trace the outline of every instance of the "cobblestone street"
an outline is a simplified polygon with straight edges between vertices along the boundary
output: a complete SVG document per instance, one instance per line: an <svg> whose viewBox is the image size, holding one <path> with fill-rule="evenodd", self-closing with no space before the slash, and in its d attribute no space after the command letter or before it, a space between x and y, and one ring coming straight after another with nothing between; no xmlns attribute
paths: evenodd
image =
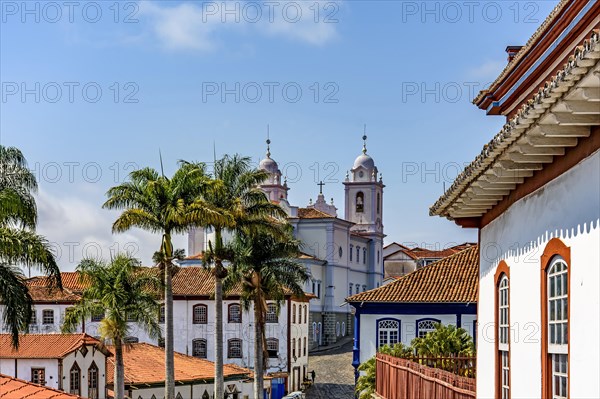
<svg viewBox="0 0 600 399"><path fill-rule="evenodd" d="M309 370L315 370L316 374L315 385L307 390L306 395L306 399L353 399L354 379L354 373L352 365L352 340L339 348L323 352L310 355Z"/></svg>

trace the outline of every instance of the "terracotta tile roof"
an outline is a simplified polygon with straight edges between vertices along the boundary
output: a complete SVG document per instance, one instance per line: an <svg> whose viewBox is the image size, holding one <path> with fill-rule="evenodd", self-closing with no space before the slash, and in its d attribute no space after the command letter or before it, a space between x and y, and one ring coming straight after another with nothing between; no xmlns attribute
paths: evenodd
<svg viewBox="0 0 600 399"><path fill-rule="evenodd" d="M147 343L137 343L126 346L123 351L125 383L129 385L140 384L164 384L165 376L165 356L164 349ZM174 362L175 374L175 382L205 381L214 379L214 363L205 359L201 359L175 352ZM249 378L250 370L241 367L225 364L223 370L224 378L235 377ZM114 357L107 361L107 384L112 384L114 380Z"/></svg>
<svg viewBox="0 0 600 399"><path fill-rule="evenodd" d="M72 395L67 393L19 379L14 378L6 375L0 374L0 398L5 399L81 399L82 397L76 395Z"/></svg>
<svg viewBox="0 0 600 399"><path fill-rule="evenodd" d="M406 252L408 252L416 259L425 259L436 258L441 259L459 252L460 251L452 248L441 250L431 250L419 248L416 248Z"/></svg>
<svg viewBox="0 0 600 399"><path fill-rule="evenodd" d="M19 348L16 352L12 346L12 335L8 334L0 334L0 359L12 359L16 358L25 359L60 359L84 345L93 345L108 355L110 354L100 341L86 334L24 334L19 337Z"/></svg>
<svg viewBox="0 0 600 399"><path fill-rule="evenodd" d="M81 298L80 294L74 293L70 290L65 288L61 290L54 288L49 289L45 287L36 285L32 286L28 284L29 293L34 301L39 303L42 302L71 302L73 303L79 301Z"/></svg>
<svg viewBox="0 0 600 399"><path fill-rule="evenodd" d="M519 63L524 56L532 49L535 43L541 39L548 28L569 2L574 0L561 0L555 7L543 23L537 29L527 42L507 65L497 78L488 88L481 91L479 93L473 101L473 103L478 103L491 91L495 90L500 82L504 80Z"/></svg>
<svg viewBox="0 0 600 399"><path fill-rule="evenodd" d="M61 277L63 288L68 289L73 292L82 292L86 285L79 280L79 272L61 272ZM31 287L37 286L38 287L48 287L48 278L44 276L40 276L38 277L33 277L27 280L27 285Z"/></svg>
<svg viewBox="0 0 600 399"><path fill-rule="evenodd" d="M479 256L478 246L473 246L401 277L395 281L376 289L354 295L346 299L347 302L388 302L411 303L477 303L478 272Z"/></svg>
<svg viewBox="0 0 600 399"><path fill-rule="evenodd" d="M299 208L297 214L299 219L321 219L325 218L330 219L336 219L334 218L336 217L326 213L313 208Z"/></svg>
<svg viewBox="0 0 600 399"><path fill-rule="evenodd" d="M172 281L173 287L173 296L192 296L209 297L213 295L215 281L211 270L198 266L185 266L179 268ZM85 289L85 284L80 283L76 272L61 273L66 283L64 289L74 291L79 294ZM45 286L49 281L45 278L35 278L28 280L27 284L34 290L38 290L41 296L46 289ZM241 293L242 286L241 283L226 294L228 296L239 296ZM145 267L140 269L141 273L158 273L158 268L151 268Z"/></svg>
<svg viewBox="0 0 600 399"><path fill-rule="evenodd" d="M531 134L532 128L538 126L541 118L547 118L550 112L541 112L540 109L549 110L569 93L569 88L573 87L582 80L585 75L599 64L598 57L600 53L600 31L595 29L583 45L574 49L574 53L566 64L530 99L521 108L504 126L489 143L484 146L480 154L459 174L451 186L430 208L429 212L431 216L435 215L444 216L452 220L459 209L469 210L471 198L464 194L476 180L480 179L484 173L497 165L503 166L499 161L506 160L510 161L508 154L518 140ZM468 212L472 217L481 216L487 211L479 208ZM503 198L501 194L498 198L494 197L498 202ZM504 171L507 176L511 173Z"/></svg>

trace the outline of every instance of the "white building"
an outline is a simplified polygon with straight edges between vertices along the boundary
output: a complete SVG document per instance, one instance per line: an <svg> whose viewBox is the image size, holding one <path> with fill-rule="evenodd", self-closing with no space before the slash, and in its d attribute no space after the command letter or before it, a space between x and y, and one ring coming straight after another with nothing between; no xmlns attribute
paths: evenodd
<svg viewBox="0 0 600 399"><path fill-rule="evenodd" d="M446 217L465 227L478 228L480 236L480 269L477 364L477 397L482 398L600 398L598 379L600 372L600 169L600 51L599 28L600 2L583 0L564 0L512 60L498 79L474 101L490 114L506 115L509 121L431 209L432 214Z"/></svg>
<svg viewBox="0 0 600 399"><path fill-rule="evenodd" d="M286 392L299 390L303 381L308 375L309 317L309 298L300 299L288 295L277 315L275 303L268 304L270 311L267 315L266 336L271 356L267 370L268 374L274 377L272 381L273 398L278 399ZM214 321L215 313L214 300L210 298L214 290L214 278L209 270L201 267L182 267L173 279L174 316L174 351L212 361L215 357L214 334L215 328ZM48 291L46 277L36 277L29 279L27 283L34 300L34 318L30 327L30 332L58 333L66 311L78 301L85 287L79 280L79 274L75 272L62 272L61 276L64 289L62 292L56 290ZM225 362L252 369L254 365L254 357L253 344L254 340L253 309L248 312L242 310L239 299L239 293L232 292L223 300L224 337L223 341ZM128 339L131 343L144 342L160 346L164 343L152 339L132 321L130 329L131 335ZM102 315L97 318L86 320L78 330L94 336L99 336L97 331Z"/></svg>
<svg viewBox="0 0 600 399"><path fill-rule="evenodd" d="M451 324L465 329L471 336L475 336L477 315L478 257L478 246L473 246L405 275L379 288L351 296L345 300L355 308L355 325L353 365L357 379L359 374L358 367L375 355L379 347L399 343L410 345L414 337L421 337L435 328L436 323Z"/></svg>
<svg viewBox="0 0 600 399"><path fill-rule="evenodd" d="M107 371L106 366L108 357L112 356L109 350L96 339L86 334L29 334L20 336L18 351L12 348L12 335L6 334L0 334L0 374L9 376L90 399L103 399L107 397L106 386Z"/></svg>
<svg viewBox="0 0 600 399"><path fill-rule="evenodd" d="M310 325L309 348L314 349L322 345L328 345L352 334L353 319L350 306L344 303L345 297L381 286L383 278L383 196L384 184L373 159L367 152L365 135L363 151L355 160L343 183L345 191L345 203L344 218L338 217L336 205L326 201L322 186L316 200L305 207L291 206L288 201L289 188L275 160L271 158L270 143L269 139L266 156L258 166L269 173L269 178L261 187L273 202L279 203L288 215L288 219L294 228L294 235L302 241L304 254L297 259L310 271L311 278L304 289L317 297L310 302ZM211 235L199 230L190 231L188 254L197 254L206 249L207 242L211 239ZM191 256L188 261L199 257Z"/></svg>

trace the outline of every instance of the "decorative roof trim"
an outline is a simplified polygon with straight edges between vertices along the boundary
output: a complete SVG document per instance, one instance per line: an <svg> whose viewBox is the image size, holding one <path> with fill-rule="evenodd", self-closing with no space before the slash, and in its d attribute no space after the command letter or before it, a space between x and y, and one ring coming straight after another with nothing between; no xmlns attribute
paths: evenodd
<svg viewBox="0 0 600 399"><path fill-rule="evenodd" d="M570 88L592 69L594 65L589 65L589 60L596 60L595 54L593 58L590 54L600 52L599 30L594 30L589 39L584 41L583 45L577 47L563 68L549 81L525 104L521 108L514 117L509 120L498 134L487 144L483 148L481 152L459 175L448 190L430 208L430 215L449 216L447 210L463 193L469 185L495 164L508 146L526 134L530 127L536 123L546 113L539 113L540 105L546 109L557 103L559 99L565 96Z"/></svg>

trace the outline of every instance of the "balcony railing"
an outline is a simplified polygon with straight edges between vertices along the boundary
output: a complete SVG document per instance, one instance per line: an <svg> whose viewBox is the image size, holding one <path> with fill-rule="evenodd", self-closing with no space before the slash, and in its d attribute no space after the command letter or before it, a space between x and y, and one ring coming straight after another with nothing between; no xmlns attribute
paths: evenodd
<svg viewBox="0 0 600 399"><path fill-rule="evenodd" d="M378 353L376 360L376 394L382 399L444 399L448 398L459 399L476 399L476 379L464 375L475 375L475 358L467 357L448 357L404 359Z"/></svg>

